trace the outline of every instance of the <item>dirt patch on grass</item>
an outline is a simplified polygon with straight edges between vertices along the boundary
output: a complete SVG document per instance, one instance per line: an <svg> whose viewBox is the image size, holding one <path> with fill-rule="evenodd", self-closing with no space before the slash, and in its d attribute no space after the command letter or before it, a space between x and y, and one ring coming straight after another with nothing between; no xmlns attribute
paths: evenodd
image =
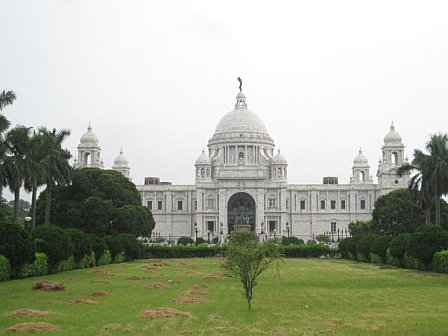
<svg viewBox="0 0 448 336"><path fill-rule="evenodd" d="M99 291L94 291L88 296L95 297L103 297L108 295L110 294L106 291L102 290L97 290Z"/></svg>
<svg viewBox="0 0 448 336"><path fill-rule="evenodd" d="M102 328L103 331L108 331L117 330L121 328L121 324L116 323L112 323L112 324L107 325Z"/></svg>
<svg viewBox="0 0 448 336"><path fill-rule="evenodd" d="M178 280L177 280L168 280L168 283L173 284L178 284L182 282Z"/></svg>
<svg viewBox="0 0 448 336"><path fill-rule="evenodd" d="M49 311L45 311L29 309L20 309L13 312L8 313L7 316L15 317L20 316L36 316L41 317L52 316L56 316L61 314L55 312Z"/></svg>
<svg viewBox="0 0 448 336"><path fill-rule="evenodd" d="M138 314L139 317L154 318L161 318L174 317L181 316L190 317L193 315L189 312L185 312L181 311L171 308L155 308L155 309L143 311Z"/></svg>
<svg viewBox="0 0 448 336"><path fill-rule="evenodd" d="M167 275L162 273L161 274L157 274L158 277L166 277Z"/></svg>
<svg viewBox="0 0 448 336"><path fill-rule="evenodd" d="M183 266L187 266L190 264L188 262L184 261L178 263L180 264L178 265Z"/></svg>
<svg viewBox="0 0 448 336"><path fill-rule="evenodd" d="M208 294L207 292L198 290L189 290L191 291L181 292L180 295L183 296L207 296Z"/></svg>
<svg viewBox="0 0 448 336"><path fill-rule="evenodd" d="M136 276L132 276L125 279L128 280L142 280L145 278Z"/></svg>
<svg viewBox="0 0 448 336"><path fill-rule="evenodd" d="M99 304L99 302L91 300L80 299L78 300L73 300L68 303L73 304L82 304L86 305L95 304Z"/></svg>
<svg viewBox="0 0 448 336"><path fill-rule="evenodd" d="M193 290L203 290L208 288L208 286L204 285L192 285L190 288Z"/></svg>
<svg viewBox="0 0 448 336"><path fill-rule="evenodd" d="M198 269L202 269L204 268L198 265L194 264L190 266L191 269L200 270Z"/></svg>
<svg viewBox="0 0 448 336"><path fill-rule="evenodd" d="M102 274L102 276L117 276L120 274L112 273L107 271L103 271Z"/></svg>
<svg viewBox="0 0 448 336"><path fill-rule="evenodd" d="M64 283L60 282L54 282L47 280L43 280L36 283L34 283L32 288L35 290L54 291L66 290L65 289Z"/></svg>
<svg viewBox="0 0 448 336"><path fill-rule="evenodd" d="M149 285L143 286L146 288L157 288L155 289L162 288L160 289L165 288L169 288L169 286L163 284L158 282L154 282L156 283L153 283Z"/></svg>
<svg viewBox="0 0 448 336"><path fill-rule="evenodd" d="M395 267L385 264L375 264L374 266L378 269L391 269L395 268Z"/></svg>
<svg viewBox="0 0 448 336"><path fill-rule="evenodd" d="M198 272L192 270L189 270L184 272L186 274L191 274L189 275L194 274L198 274Z"/></svg>
<svg viewBox="0 0 448 336"><path fill-rule="evenodd" d="M326 321L325 324L325 325L330 326L337 326L341 325L341 321L338 319L333 318L331 319Z"/></svg>
<svg viewBox="0 0 448 336"><path fill-rule="evenodd" d="M110 281L106 280L93 280L92 283L94 283L107 284L111 283Z"/></svg>
<svg viewBox="0 0 448 336"><path fill-rule="evenodd" d="M14 325L6 329L6 331L11 332L28 332L32 333L40 331L56 331L60 330L60 327L49 323L39 322L25 322L27 323L22 323Z"/></svg>
<svg viewBox="0 0 448 336"><path fill-rule="evenodd" d="M222 272L214 272L212 273L202 279L206 280L211 280L220 278L225 274Z"/></svg>
<svg viewBox="0 0 448 336"><path fill-rule="evenodd" d="M184 303L201 304L207 304L211 303L211 301L206 299L192 298L179 298L181 299L176 299L172 301L175 303Z"/></svg>
<svg viewBox="0 0 448 336"><path fill-rule="evenodd" d="M150 263L146 264L153 267L158 267L169 266L169 264L165 262L160 260L160 261Z"/></svg>

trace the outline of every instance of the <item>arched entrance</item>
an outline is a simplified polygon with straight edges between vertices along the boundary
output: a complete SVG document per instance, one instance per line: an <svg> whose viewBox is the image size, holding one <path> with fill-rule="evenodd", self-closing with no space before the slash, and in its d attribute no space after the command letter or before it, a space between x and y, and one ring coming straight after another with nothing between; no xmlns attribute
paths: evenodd
<svg viewBox="0 0 448 336"><path fill-rule="evenodd" d="M232 232L239 228L245 229L246 228L252 232L255 231L255 218L256 208L254 199L248 193L240 192L235 194L229 199L227 207L228 215L227 217L228 221L228 232Z"/></svg>

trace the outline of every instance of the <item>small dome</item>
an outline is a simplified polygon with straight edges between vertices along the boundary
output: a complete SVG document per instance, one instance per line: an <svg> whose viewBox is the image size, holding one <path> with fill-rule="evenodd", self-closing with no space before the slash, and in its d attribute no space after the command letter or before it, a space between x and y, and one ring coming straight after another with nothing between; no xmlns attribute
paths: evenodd
<svg viewBox="0 0 448 336"><path fill-rule="evenodd" d="M94 146L98 146L99 140L98 142L98 137L92 132L92 128L90 122L87 131L80 139L81 146L82 145Z"/></svg>
<svg viewBox="0 0 448 336"><path fill-rule="evenodd" d="M276 154L272 160L272 163L277 164L287 164L287 160L280 154L280 150L279 149L277 154Z"/></svg>
<svg viewBox="0 0 448 336"><path fill-rule="evenodd" d="M359 150L359 154L355 157L354 161L354 165L357 166L368 166L368 159L363 155L361 147Z"/></svg>
<svg viewBox="0 0 448 336"><path fill-rule="evenodd" d="M392 123L390 127L390 132L386 134L386 135L384 138L384 142L387 146L388 144L395 145L401 145L402 143L402 139L400 135L396 132L393 123Z"/></svg>
<svg viewBox="0 0 448 336"><path fill-rule="evenodd" d="M115 158L114 162L114 166L128 166L128 161L124 155L123 152L123 151L121 148L119 155Z"/></svg>
<svg viewBox="0 0 448 336"><path fill-rule="evenodd" d="M211 162L210 158L209 156L205 154L205 150L202 150L202 154L197 159L195 164L210 164Z"/></svg>

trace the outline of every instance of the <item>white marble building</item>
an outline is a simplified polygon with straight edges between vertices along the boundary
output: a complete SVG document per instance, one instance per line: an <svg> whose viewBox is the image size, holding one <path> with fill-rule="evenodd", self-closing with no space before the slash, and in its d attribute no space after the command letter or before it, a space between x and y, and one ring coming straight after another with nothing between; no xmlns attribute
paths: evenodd
<svg viewBox="0 0 448 336"><path fill-rule="evenodd" d="M346 229L348 224L353 221L370 219L374 203L378 197L394 189L408 186L409 174L398 178L396 171L404 161L404 146L401 138L392 125L384 138L384 144L377 172L378 184L373 183L368 161L360 149L354 160L349 184L338 184L337 177L324 177L323 184L288 184L288 163L279 151L275 151L274 141L269 135L265 124L255 113L248 110L244 93L240 91L237 96L234 110L223 116L208 144L207 152L203 151L196 161L194 170L195 178L195 185L173 185L167 182L161 182L158 177L145 177L145 185L136 185L144 204L152 210L156 223L154 235L159 237L175 239L182 236L209 238L228 234L241 224L258 234L262 232L268 237L292 235L309 241L316 235L331 231L335 238Z"/></svg>

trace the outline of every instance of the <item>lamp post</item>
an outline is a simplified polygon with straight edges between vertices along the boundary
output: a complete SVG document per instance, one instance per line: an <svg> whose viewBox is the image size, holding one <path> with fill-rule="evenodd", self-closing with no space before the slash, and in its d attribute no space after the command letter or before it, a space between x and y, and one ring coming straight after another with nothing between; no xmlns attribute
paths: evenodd
<svg viewBox="0 0 448 336"><path fill-rule="evenodd" d="M210 232L211 234L210 230L207 231L208 239L208 243L210 246Z"/></svg>
<svg viewBox="0 0 448 336"><path fill-rule="evenodd" d="M289 223L286 223L287 237L289 240L290 236L290 228Z"/></svg>
<svg viewBox="0 0 448 336"><path fill-rule="evenodd" d="M29 230L27 231L31 231L30 222L32 219L32 217L28 216L27 216L23 219L25 219L27 229Z"/></svg>
<svg viewBox="0 0 448 336"><path fill-rule="evenodd" d="M194 227L195 237L195 244L197 241L197 231L198 231L197 227L197 223L194 223Z"/></svg>

